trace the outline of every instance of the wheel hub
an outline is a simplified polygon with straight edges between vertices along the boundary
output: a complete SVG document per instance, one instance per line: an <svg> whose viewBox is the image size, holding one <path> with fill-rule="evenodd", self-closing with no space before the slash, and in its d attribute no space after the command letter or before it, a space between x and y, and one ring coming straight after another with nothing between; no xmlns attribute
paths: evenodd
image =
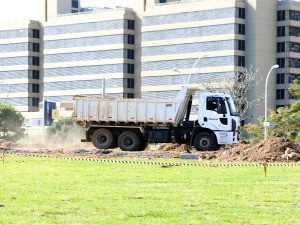
<svg viewBox="0 0 300 225"><path fill-rule="evenodd" d="M132 146L133 142L133 141L130 137L126 137L123 142L126 147L128 147Z"/></svg>
<svg viewBox="0 0 300 225"><path fill-rule="evenodd" d="M205 137L203 137L203 138L199 140L199 146L201 146L203 148L208 148L206 147L210 146L211 143L209 139Z"/></svg>
<svg viewBox="0 0 300 225"><path fill-rule="evenodd" d="M97 139L100 144L104 144L103 143L107 142L107 137L104 135L99 135Z"/></svg>

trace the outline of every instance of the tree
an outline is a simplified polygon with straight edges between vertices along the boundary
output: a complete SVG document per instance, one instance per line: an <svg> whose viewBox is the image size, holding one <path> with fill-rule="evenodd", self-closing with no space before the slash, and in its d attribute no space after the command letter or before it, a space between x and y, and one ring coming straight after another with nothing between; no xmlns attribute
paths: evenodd
<svg viewBox="0 0 300 225"><path fill-rule="evenodd" d="M300 141L299 133L300 131L300 101L298 101L294 103L289 107L279 108L276 113L272 112L269 117L270 121L273 121L275 125L270 131L270 133L275 134L292 139L293 140ZM299 80L295 80L293 85L289 90L290 93L300 99L300 82Z"/></svg>
<svg viewBox="0 0 300 225"><path fill-rule="evenodd" d="M294 103L289 107L280 108L275 112L271 112L269 116L269 121L274 122L275 126L272 128L268 129L269 135L276 135L288 138L296 142L300 142L300 101ZM247 137L251 138L252 143L256 143L263 139L263 127L262 125L265 118L261 117L259 125L250 123L245 125L242 129L247 132ZM289 90L290 93L300 99L300 80L295 80L293 86Z"/></svg>
<svg viewBox="0 0 300 225"><path fill-rule="evenodd" d="M210 83L204 83L203 85L206 90L210 92L220 92L231 95L234 101L238 114L242 120L246 119L245 115L247 114L248 109L256 105L258 105L263 98L263 96L257 98L253 100L249 100L249 90L258 84L256 77L258 71L250 67L250 69L244 68L240 69L236 71L228 77L216 78L215 77L214 82Z"/></svg>
<svg viewBox="0 0 300 225"><path fill-rule="evenodd" d="M298 101L294 103L289 107L280 108L276 111L278 113L272 112L269 117L270 121L273 121L275 125L274 128L270 129L270 133L278 135L289 138L293 140L299 140L298 134L300 130L300 101Z"/></svg>
<svg viewBox="0 0 300 225"><path fill-rule="evenodd" d="M294 80L294 84L289 88L289 92L298 99L300 99L300 80L298 79L296 80Z"/></svg>
<svg viewBox="0 0 300 225"><path fill-rule="evenodd" d="M21 113L16 111L15 108L9 105L0 103L0 137L1 139L5 139L10 141L14 141L14 142L24 137L24 130L25 129L21 128L23 123L24 123L24 118Z"/></svg>
<svg viewBox="0 0 300 225"><path fill-rule="evenodd" d="M269 135L276 135L291 139L296 142L300 142L300 101L298 100L289 107L283 107L279 108L276 112L271 112L269 116L269 120L274 122L275 127L268 129ZM244 129L252 140L254 142L256 142L263 139L263 132L262 134L263 127L262 125L265 118L261 118L260 125L250 124L245 125ZM300 99L300 80L295 80L293 86L289 90L290 93Z"/></svg>
<svg viewBox="0 0 300 225"><path fill-rule="evenodd" d="M79 133L81 133L83 129L79 129L81 128L74 122L72 118L68 117L64 117L66 118L60 118L51 125L53 126L48 127L46 131L48 138L53 140L60 141L69 142L70 137L75 135L79 135Z"/></svg>

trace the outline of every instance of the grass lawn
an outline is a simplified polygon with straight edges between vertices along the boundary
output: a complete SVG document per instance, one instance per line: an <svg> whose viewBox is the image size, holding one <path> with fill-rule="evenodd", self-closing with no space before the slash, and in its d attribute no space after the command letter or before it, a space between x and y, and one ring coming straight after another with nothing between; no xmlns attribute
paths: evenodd
<svg viewBox="0 0 300 225"><path fill-rule="evenodd" d="M178 224L182 225L193 224L257 224L261 225L292 224L300 224L300 167L268 167L268 176L264 178L263 167L200 167L178 166L165 168L158 165L147 165L125 164L78 161L71 161L59 159L9 156L4 164L0 163L0 203L4 203L6 207L0 207L0 224L121 224L147 224L151 225L166 224Z"/></svg>

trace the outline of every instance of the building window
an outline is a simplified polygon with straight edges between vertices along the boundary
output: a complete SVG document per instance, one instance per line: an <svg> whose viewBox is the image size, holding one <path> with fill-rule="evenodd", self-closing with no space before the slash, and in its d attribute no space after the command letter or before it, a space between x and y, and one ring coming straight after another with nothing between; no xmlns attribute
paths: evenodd
<svg viewBox="0 0 300 225"><path fill-rule="evenodd" d="M289 67L294 68L300 68L300 59L293 58L289 58Z"/></svg>
<svg viewBox="0 0 300 225"><path fill-rule="evenodd" d="M290 26L289 29L289 35L292 36L299 37L300 35L300 27L294 27Z"/></svg>
<svg viewBox="0 0 300 225"><path fill-rule="evenodd" d="M32 37L35 38L40 38L40 31L37 29L32 29Z"/></svg>
<svg viewBox="0 0 300 225"><path fill-rule="evenodd" d="M296 99L298 98L290 93L288 93L288 98L292 100Z"/></svg>
<svg viewBox="0 0 300 225"><path fill-rule="evenodd" d="M284 108L286 106L284 105L276 105L276 111L280 108Z"/></svg>
<svg viewBox="0 0 300 225"><path fill-rule="evenodd" d="M32 57L32 64L31 65L39 66L39 57Z"/></svg>
<svg viewBox="0 0 300 225"><path fill-rule="evenodd" d="M279 11L277 11L277 21L284 21L285 19L285 11L283 10Z"/></svg>
<svg viewBox="0 0 300 225"><path fill-rule="evenodd" d="M135 29L135 25L134 20L128 20L128 29L133 30Z"/></svg>
<svg viewBox="0 0 300 225"><path fill-rule="evenodd" d="M72 0L72 8L78 8L79 7L78 0Z"/></svg>
<svg viewBox="0 0 300 225"><path fill-rule="evenodd" d="M127 80L126 88L134 88L134 79L130 78L124 80Z"/></svg>
<svg viewBox="0 0 300 225"><path fill-rule="evenodd" d="M39 98L32 98L32 106L39 106Z"/></svg>
<svg viewBox="0 0 300 225"><path fill-rule="evenodd" d="M166 3L166 0L159 0L159 3Z"/></svg>
<svg viewBox="0 0 300 225"><path fill-rule="evenodd" d="M277 89L276 92L276 99L279 100L285 99L285 89Z"/></svg>
<svg viewBox="0 0 300 225"><path fill-rule="evenodd" d="M291 20L300 21L300 12L298 11L289 11L289 19Z"/></svg>
<svg viewBox="0 0 300 225"><path fill-rule="evenodd" d="M285 58L277 58L277 64L278 64L280 68L285 68Z"/></svg>
<svg viewBox="0 0 300 225"><path fill-rule="evenodd" d="M237 66L244 67L245 65L245 57L243 56L236 56L236 57L235 61L236 59L235 65Z"/></svg>
<svg viewBox="0 0 300 225"><path fill-rule="evenodd" d="M300 74L289 74L288 77L288 83L293 83L295 79L296 81L297 79L300 80Z"/></svg>
<svg viewBox="0 0 300 225"><path fill-rule="evenodd" d="M280 26L278 27L277 28L277 37L281 37L285 36L285 27L284 26Z"/></svg>
<svg viewBox="0 0 300 225"><path fill-rule="evenodd" d="M285 74L277 74L276 77L276 84L284 84L285 82Z"/></svg>
<svg viewBox="0 0 300 225"><path fill-rule="evenodd" d="M73 9L72 8L71 13L77 13L80 12L76 9L77 10Z"/></svg>
<svg viewBox="0 0 300 225"><path fill-rule="evenodd" d="M32 84L32 92L35 93L39 93L39 84Z"/></svg>
<svg viewBox="0 0 300 225"><path fill-rule="evenodd" d="M237 8L237 17L243 19L245 19L245 8Z"/></svg>
<svg viewBox="0 0 300 225"><path fill-rule="evenodd" d="M39 52L40 51L39 44L40 43L32 43L32 51L35 52Z"/></svg>
<svg viewBox="0 0 300 225"><path fill-rule="evenodd" d="M245 35L245 25L243 24L237 24L237 30L238 28L237 33L240 34Z"/></svg>
<svg viewBox="0 0 300 225"><path fill-rule="evenodd" d="M300 53L300 43L290 42L289 45L289 51L291 52L295 52Z"/></svg>
<svg viewBox="0 0 300 225"><path fill-rule="evenodd" d="M134 35L128 35L128 44L130 44L134 45L134 41L135 43L134 39Z"/></svg>
<svg viewBox="0 0 300 225"><path fill-rule="evenodd" d="M237 40L237 49L241 51L245 51L245 41L243 40Z"/></svg>
<svg viewBox="0 0 300 225"><path fill-rule="evenodd" d="M39 70L32 70L32 79L39 79L40 74L39 76Z"/></svg>
<svg viewBox="0 0 300 225"><path fill-rule="evenodd" d="M277 45L277 52L285 52L285 42L278 42Z"/></svg>
<svg viewBox="0 0 300 225"><path fill-rule="evenodd" d="M124 93L123 96L125 98L134 98L134 94L132 93Z"/></svg>
<svg viewBox="0 0 300 225"><path fill-rule="evenodd" d="M134 74L134 64L128 64L127 67L127 73L132 74Z"/></svg>
<svg viewBox="0 0 300 225"><path fill-rule="evenodd" d="M129 49L127 51L127 58L130 59L134 59L134 51L135 50Z"/></svg>

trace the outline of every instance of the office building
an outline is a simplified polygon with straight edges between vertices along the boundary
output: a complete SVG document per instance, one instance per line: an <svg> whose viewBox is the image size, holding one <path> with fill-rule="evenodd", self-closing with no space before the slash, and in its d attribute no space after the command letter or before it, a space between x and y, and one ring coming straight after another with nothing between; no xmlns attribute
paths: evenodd
<svg viewBox="0 0 300 225"><path fill-rule="evenodd" d="M277 44L276 48L277 54L277 63L281 68L277 70L276 79L276 108L283 106L289 105L294 102L295 97L291 95L288 91L288 89L291 85L295 79L300 79L300 13L300 1L279 1L277 9Z"/></svg>
<svg viewBox="0 0 300 225"><path fill-rule="evenodd" d="M130 98L134 97L133 89L134 85L134 17L132 9L121 8L116 9L104 9L90 12L59 15L57 17L50 19L43 24L44 30L44 98L50 101L58 102L71 101L74 95L85 95L102 96L102 85L105 84L105 95L112 97L123 97Z"/></svg>
<svg viewBox="0 0 300 225"><path fill-rule="evenodd" d="M155 1L146 1L149 3L138 12L142 21L141 26L141 91L142 97L149 98L161 98L174 97L181 88L182 84L187 82L191 72L189 83L195 83L212 82L217 79L221 80L228 81L230 75L239 67L245 67L245 3L241 1L203 1L184 2L165 1L162 3ZM194 69L192 70L193 64L201 57Z"/></svg>
<svg viewBox="0 0 300 225"><path fill-rule="evenodd" d="M41 69L41 64L40 60L41 56L41 50L40 46L41 42L41 37L40 32L41 26L39 22L35 21L24 21L26 22L13 23L15 22L7 23L2 23L0 27L0 101L14 106L19 111L37 111L39 103L42 98L41 86L42 82L40 75Z"/></svg>
<svg viewBox="0 0 300 225"><path fill-rule="evenodd" d="M112 9L81 9L79 0L44 0L41 5L41 22L32 21L20 24L0 25L0 43L2 47L0 55L1 90L0 101L6 100L20 111L37 111L37 101L41 102L43 97L48 100L58 102L71 101L73 95L86 95L101 96L103 92L102 84L105 83L105 95L113 97L173 98L190 76L190 83L214 82L220 78L227 82L231 74L240 68L251 66L259 70L257 76L258 83L249 94L251 100L264 97L265 79L272 65L278 64L280 68L272 71L268 86L268 108L274 110L279 107L289 105L296 100L287 91L294 79L299 78L300 57L299 38L300 2L291 0L280 1L274 0L134 0L134 9L119 7ZM264 115L263 99L260 105L251 108L249 115L255 118ZM32 37L34 31L39 30L39 38ZM39 43L39 52L36 51ZM197 64L192 68L197 60Z"/></svg>

